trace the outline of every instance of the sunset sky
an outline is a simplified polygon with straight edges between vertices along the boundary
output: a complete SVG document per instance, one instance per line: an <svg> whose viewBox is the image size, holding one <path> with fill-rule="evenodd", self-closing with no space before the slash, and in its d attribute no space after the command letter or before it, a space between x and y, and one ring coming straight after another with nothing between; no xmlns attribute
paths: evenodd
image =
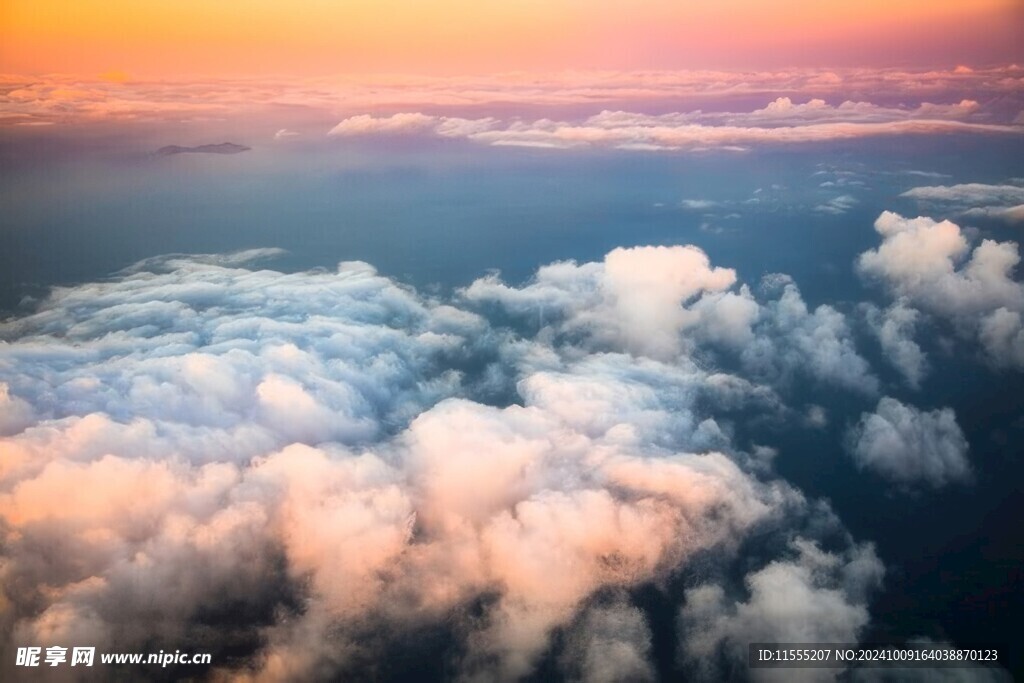
<svg viewBox="0 0 1024 683"><path fill-rule="evenodd" d="M358 680L392 683L863 680L869 669L759 672L748 667L748 645L757 642L959 646L1001 642L1024 620L1024 304L1020 244L1024 235L1024 0L0 0L0 681L207 680L235 683ZM28 669L28 648L96 647L98 664L79 678L79 669ZM1024 681L1024 650L1014 648L983 669L957 669L956 681ZM205 652L211 660L165 667L103 663L106 653Z"/></svg>
<svg viewBox="0 0 1024 683"><path fill-rule="evenodd" d="M8 0L0 7L3 40L0 44L0 65L5 73L125 73L137 76L275 74L312 75L390 71L417 73L474 73L509 69L754 67L786 65L1005 62L1020 57L1022 4L1014 0L777 0L727 0L711 3L640 0L631 3L575 0L519 0L512 2L393 0L313 0L299 4L262 0L240 3L170 0L135 1Z"/></svg>

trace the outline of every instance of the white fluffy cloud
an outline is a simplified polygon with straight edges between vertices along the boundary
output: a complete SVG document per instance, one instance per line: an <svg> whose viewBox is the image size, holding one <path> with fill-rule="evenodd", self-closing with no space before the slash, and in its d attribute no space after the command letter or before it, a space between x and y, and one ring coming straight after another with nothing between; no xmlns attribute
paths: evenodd
<svg viewBox="0 0 1024 683"><path fill-rule="evenodd" d="M350 136L392 134L407 134L420 133L429 131L444 137L467 137L490 129L499 122L492 118L471 119L425 115L420 113L398 113L387 117L376 117L368 115L358 115L345 119L327 133L331 136Z"/></svg>
<svg viewBox="0 0 1024 683"><path fill-rule="evenodd" d="M399 113L388 117L376 117L368 115L360 115L351 117L344 120L331 129L327 134L334 136L346 136L372 134L405 133L423 131L430 129L436 124L438 118L418 113Z"/></svg>
<svg viewBox="0 0 1024 683"><path fill-rule="evenodd" d="M285 444L294 440L354 443L378 437L382 428L403 422L433 400L451 394L459 379L449 360L464 352L466 340L485 329L484 321L471 313L429 304L360 263L341 263L337 272L285 275L268 271L247 271L233 262L174 259L148 265L157 272L135 272L115 282L56 290L39 312L6 324L3 336L19 340L2 348L0 367L13 394L31 402L42 418L60 419L95 412L122 419L170 421L184 429L247 428L271 443ZM59 383L52 380L53 367L65 368ZM54 336L68 340L65 344L54 343ZM255 455L247 450L239 458Z"/></svg>
<svg viewBox="0 0 1024 683"><path fill-rule="evenodd" d="M579 680L597 683L624 683L628 681L643 682L656 680L656 674L650 662L651 632L643 613L631 605L622 596L618 596L611 604L594 606L588 609L570 633L564 665L570 680Z"/></svg>
<svg viewBox="0 0 1024 683"><path fill-rule="evenodd" d="M865 598L881 580L884 572L872 546L856 546L841 555L826 552L804 538L793 541L792 558L780 558L747 575L744 580L745 599L737 600L729 595L723 586L715 583L701 585L688 591L680 614L682 654L701 678L714 679L725 675L720 666L722 656L733 663L746 660L748 644L759 642L855 642L869 621ZM834 680L838 669L750 670L751 678L769 680Z"/></svg>
<svg viewBox="0 0 1024 683"><path fill-rule="evenodd" d="M797 287L787 276L768 278L766 283L769 288L781 288L781 296L765 304L761 314L761 323L756 327L753 339L743 347L740 356L747 371L758 377L785 381L792 376L803 373L824 382L869 394L877 392L878 383L867 362L858 354L845 316L831 306L821 305L813 311L809 310Z"/></svg>
<svg viewBox="0 0 1024 683"><path fill-rule="evenodd" d="M947 484L970 481L971 469L967 456L968 444L956 420L953 410L946 408L930 411L923 411L890 397L883 397L879 402L874 413L864 413L848 435L848 447L858 466L868 469L895 483L910 486L925 484L939 489Z"/></svg>
<svg viewBox="0 0 1024 683"><path fill-rule="evenodd" d="M865 306L867 321L879 341L885 357L902 375L907 384L913 389L917 389L928 372L929 366L927 356L914 339L914 335L922 316L920 312L910 306L903 300L899 300L883 310L871 304Z"/></svg>
<svg viewBox="0 0 1024 683"><path fill-rule="evenodd" d="M1024 326L1020 312L1001 307L981 318L978 334L981 342L991 356L1003 363L1020 368L1024 368Z"/></svg>
<svg viewBox="0 0 1024 683"><path fill-rule="evenodd" d="M1014 277L1014 271L1020 260L1017 243L986 239L972 249L968 238L956 223L923 217L910 219L891 212L883 212L875 222L875 228L882 238L881 245L860 255L857 262L858 270L864 277L881 282L897 297L903 297L907 304L952 321L963 335L978 338L992 361L999 364L1020 366L1022 357L1019 352L1021 334L1020 313L1024 308L1024 289Z"/></svg>
<svg viewBox="0 0 1024 683"><path fill-rule="evenodd" d="M711 266L707 256L696 247L645 247L610 251L603 263L560 263L540 268L532 281L519 288L509 286L493 275L478 280L462 292L469 301L497 303L553 337L555 343L581 340L592 350L619 349L663 360L679 356L701 346L736 355L747 370L763 380L784 382L801 372L816 379L872 394L878 385L867 363L857 352L844 315L827 305L809 312L796 285L787 279L782 285L780 298L760 304L746 286L736 287L735 271Z"/></svg>
<svg viewBox="0 0 1024 683"><path fill-rule="evenodd" d="M477 313L421 296L359 263L341 263L335 272L279 273L245 265L272 252L152 259L105 283L58 289L32 314L3 324L0 363L4 408L0 494L3 548L0 624L6 645L86 643L123 652L152 645L212 653L227 676L271 680L357 674L386 647L424 628L451 628L462 653L452 668L465 679L512 680L529 673L554 645L553 631L567 628L559 665L597 681L650 676L649 624L623 591L663 580L709 551L727 568L753 528L803 529L812 504L771 472L769 458L743 453L715 417L738 407L773 414L782 408L774 391L730 374L703 369L686 355L677 335L698 326L709 340L749 334L758 306L729 269L713 268L700 250L677 247L612 251L601 264L553 264L521 290L488 278L468 288L466 300L488 301L560 322L559 340L545 324L536 334L497 330ZM862 622L862 594L826 587L829 607L854 635ZM487 405L472 397L491 381L517 387L517 404ZM859 561L852 553L830 560L833 574L854 571ZM239 670L216 656L228 648L249 653ZM764 605L765 619L788 620L780 605Z"/></svg>
<svg viewBox="0 0 1024 683"><path fill-rule="evenodd" d="M16 396L12 396L6 383L0 381L0 436L18 433L33 422L33 410L30 404Z"/></svg>
<svg viewBox="0 0 1024 683"><path fill-rule="evenodd" d="M496 301L519 315L526 314L558 323L565 333L587 333L601 343L657 358L669 358L679 353L681 343L680 331L696 322L700 314L683 307L704 293L717 293L732 287L736 280L735 271L711 266L708 257L698 247L643 247L612 250L601 263L559 263L539 269L533 283L519 289L506 286L495 275L475 281L463 294L471 301Z"/></svg>
<svg viewBox="0 0 1024 683"><path fill-rule="evenodd" d="M1016 243L985 240L973 251L959 226L949 221L938 222L924 217L909 219L891 212L883 212L875 222L875 228L884 240L877 250L871 250L859 256L858 265L862 273L870 277L876 277L890 285L899 293L937 312L951 314L964 314L1007 306L1019 307L1023 290L1010 276L1019 259Z"/></svg>

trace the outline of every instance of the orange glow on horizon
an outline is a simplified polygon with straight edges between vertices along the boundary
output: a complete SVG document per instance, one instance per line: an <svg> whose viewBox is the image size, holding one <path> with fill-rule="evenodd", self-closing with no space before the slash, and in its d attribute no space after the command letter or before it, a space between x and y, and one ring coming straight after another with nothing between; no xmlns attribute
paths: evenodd
<svg viewBox="0 0 1024 683"><path fill-rule="evenodd" d="M680 3L667 0L639 0L633 3L587 2L580 0L518 0L507 2L395 0L306 0L300 4L261 0L237 4L192 0L110 0L101 3L84 0L5 0L0 11L0 71L16 73L127 73L144 76L188 74L235 75L262 73L308 75L378 71L474 73L491 70L611 67L757 65L763 62L830 61L830 56L903 37L911 50L926 50L930 42L940 55L943 41L969 32L968 40L985 40L981 26L1020 36L1020 4L1011 0L837 0L825 3L806 0L721 0L715 3Z"/></svg>

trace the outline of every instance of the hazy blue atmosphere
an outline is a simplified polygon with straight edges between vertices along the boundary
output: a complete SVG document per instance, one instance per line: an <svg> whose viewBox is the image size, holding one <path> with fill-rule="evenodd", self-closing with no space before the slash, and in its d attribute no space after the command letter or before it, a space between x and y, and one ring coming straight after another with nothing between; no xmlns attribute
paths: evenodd
<svg viewBox="0 0 1024 683"><path fill-rule="evenodd" d="M2 305L11 310L24 294L51 286L101 278L144 258L167 253L213 253L274 246L289 252L272 265L290 270L334 266L339 260L366 260L385 274L418 287L461 287L494 268L516 283L528 278L538 266L558 260L596 261L615 246L696 244L717 262L737 269L745 282L754 283L764 274L781 271L795 277L812 303L863 299L852 264L856 256L877 241L871 223L883 209L916 215L923 207L899 194L919 185L1004 182L1020 171L1024 142L1018 139L967 137L870 140L738 153L714 151L688 155L506 148L482 149L472 143L399 140L375 144L338 141L286 147L240 138L254 149L241 155L152 156L163 140L89 140L84 152L36 132L6 139L0 152L8 170L1 180L4 206L0 267L6 276ZM841 195L854 200L838 215L815 209ZM999 238L1014 238L1017 229L989 221L984 227ZM686 208L683 199L715 202L716 207ZM839 178L849 183L838 187L820 187Z"/></svg>

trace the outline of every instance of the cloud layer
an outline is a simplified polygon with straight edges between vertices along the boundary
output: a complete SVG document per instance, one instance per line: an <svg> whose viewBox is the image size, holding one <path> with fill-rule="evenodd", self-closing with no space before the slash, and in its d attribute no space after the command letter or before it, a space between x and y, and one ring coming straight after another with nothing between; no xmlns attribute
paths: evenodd
<svg viewBox="0 0 1024 683"><path fill-rule="evenodd" d="M406 76L235 79L195 80L137 80L125 74L109 79L55 73L43 76L0 75L0 125L30 125L76 123L84 121L198 121L237 117L266 119L277 124L270 133L285 127L298 131L288 119L289 111L315 112L330 116L380 118L402 111L451 117L482 118L509 106L537 108L592 107L591 111L623 106L696 101L706 110L647 117L642 126L708 123L737 127L839 122L880 123L913 120L942 120L1011 125L1024 104L1018 100L1024 69L1015 64L967 71L939 70L866 69L746 71L683 70L673 71L576 71L545 73L508 73L485 76L444 77ZM715 100L740 97L758 98L759 108L745 113L722 113ZM856 100L867 92L883 101L911 102L905 107L891 107ZM616 118L644 116L613 111L598 115L591 124ZM987 102L1003 103L989 108Z"/></svg>
<svg viewBox="0 0 1024 683"><path fill-rule="evenodd" d="M329 131L329 135L346 136L429 133L444 137L458 137L493 146L514 146L565 149L605 147L627 150L656 151L698 150L716 148L741 151L752 145L812 143L855 138L920 134L973 133L1015 135L1024 134L1024 129L1017 126L965 121L961 120L977 108L977 103L965 101L951 107L925 104L913 110L888 109L867 103L846 102L834 108L818 99L803 105L793 105L788 98L780 98L765 108L744 114L675 113L655 116L621 111L606 111L579 122L542 119L530 122L518 120L502 124L493 118L471 120L413 113L402 113L378 117L363 114L345 119Z"/></svg>
<svg viewBox="0 0 1024 683"><path fill-rule="evenodd" d="M997 185L977 183L967 183L948 186L925 186L913 188L905 192L900 196L917 200L919 204L932 208L954 212L967 219L989 219L1012 225L1024 223L1024 186L1007 184Z"/></svg>
<svg viewBox="0 0 1024 683"><path fill-rule="evenodd" d="M752 288L693 245L616 248L594 263L550 263L521 285L488 274L444 299L424 295L354 261L330 270L284 273L258 267L278 250L148 259L103 282L56 289L33 312L0 325L0 510L3 647L76 643L123 651L163 647L214 653L216 677L267 681L400 674L384 652L399 648L447 679L516 680L543 667L586 680L652 680L656 621L632 596L652 587L678 615L677 668L688 675L711 678L742 670L749 640L856 641L869 625L869 602L885 571L871 544L853 540L824 502L809 499L773 472L777 449L751 441L745 422L822 428L829 420L821 405L788 405L810 385L874 403L847 432L845 446L857 465L901 488L940 488L972 480L968 443L951 408L922 409L882 394L882 384L858 349L851 320L836 306L809 307L791 277L773 273ZM857 259L857 269L893 297L887 308L863 303L859 309L888 359L912 389L922 385L931 364L916 335L935 319L982 347L990 363L1024 366L1016 244L986 240L976 246L956 223L886 213L874 223L882 243Z"/></svg>
<svg viewBox="0 0 1024 683"><path fill-rule="evenodd" d="M104 283L58 289L32 314L4 324L0 358L4 411L0 481L4 642L12 645L78 643L123 651L158 646L212 652L222 675L239 679L292 680L360 674L387 665L386 648L411 647L425 633L447 633L447 648L423 656L464 680L515 680L551 656L563 672L599 680L642 679L652 672L649 617L628 599L631 588L666 585L700 557L707 599L692 599L719 634L679 649L724 648L744 631L791 620L774 587L814 599L807 634L856 638L867 621L866 604L882 570L870 546L855 544L830 512L772 474L766 449L744 447L720 421L739 409L771 416L785 409L773 387L705 368L691 356L702 345L739 356L738 341L765 341L755 360L767 383L785 389L785 374L806 366L814 377L859 391L872 391L837 311L824 307L808 312L794 284L782 281L780 298L761 303L693 246L613 250L601 263L548 265L521 289L488 277L473 284L451 303L431 299L379 275L365 263L341 263L334 272L279 273L250 265L274 252L151 259ZM721 592L740 557L750 576L745 588ZM501 327L486 317L495 304L524 321ZM752 535L761 539L756 554L744 548ZM227 651L245 654L225 664Z"/></svg>

